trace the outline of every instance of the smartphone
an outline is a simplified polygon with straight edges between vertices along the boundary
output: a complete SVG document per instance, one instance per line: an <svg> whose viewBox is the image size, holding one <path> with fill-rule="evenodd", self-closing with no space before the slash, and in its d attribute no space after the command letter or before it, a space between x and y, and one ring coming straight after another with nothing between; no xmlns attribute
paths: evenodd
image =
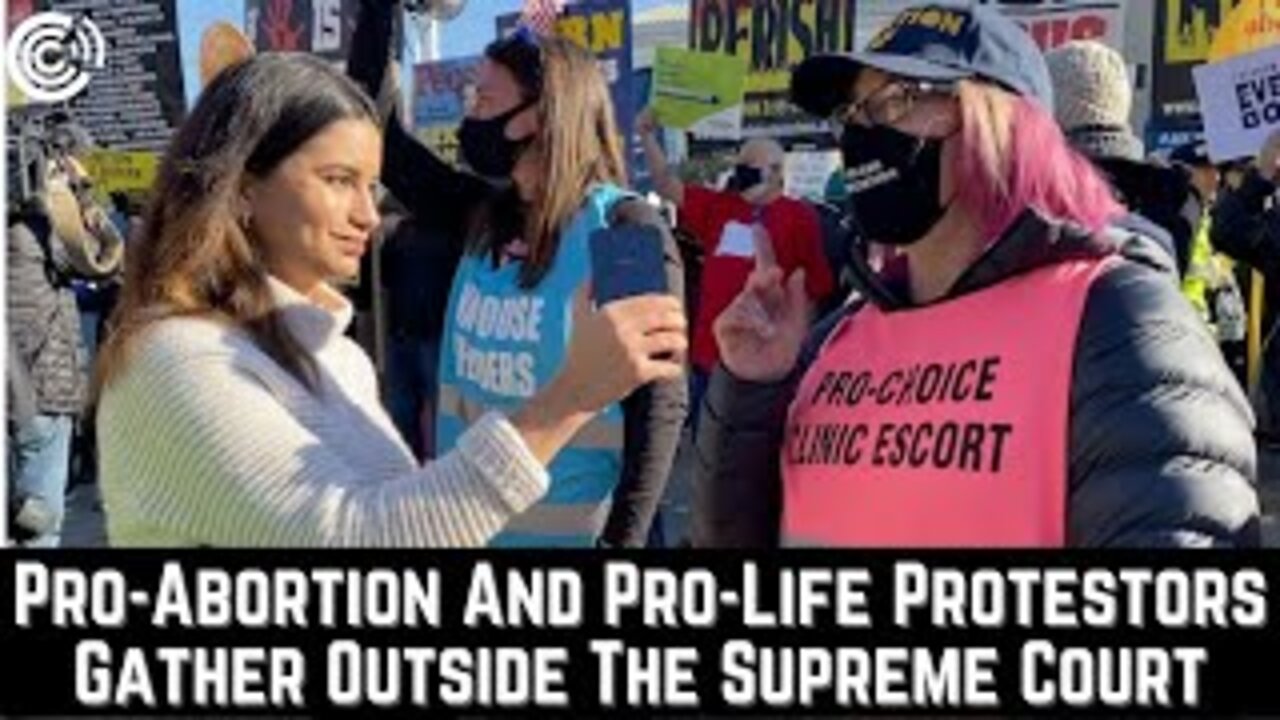
<svg viewBox="0 0 1280 720"><path fill-rule="evenodd" d="M624 225L594 231L589 239L594 298L598 307L614 301L638 295L669 292L665 267L663 239L659 228L643 225Z"/></svg>

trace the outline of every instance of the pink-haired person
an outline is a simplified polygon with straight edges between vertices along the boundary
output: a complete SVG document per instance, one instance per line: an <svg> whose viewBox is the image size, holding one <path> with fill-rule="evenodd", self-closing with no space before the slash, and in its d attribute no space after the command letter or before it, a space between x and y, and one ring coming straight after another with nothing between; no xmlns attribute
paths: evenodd
<svg viewBox="0 0 1280 720"><path fill-rule="evenodd" d="M787 277L767 261L768 238L758 238L764 260L715 328L722 356L701 409L692 540L699 546L950 547L1250 546L1260 541L1250 407L1208 332L1182 295L1169 256L1149 239L1114 226L1126 212L1088 161L1069 147L1051 116L1052 92L1045 62L1031 38L1011 21L987 7L922 6L901 12L860 54L814 56L792 75L792 101L811 114L831 118L844 158L858 240L895 248L895 260L878 273L862 267L862 292L834 315L812 327L800 270Z"/></svg>

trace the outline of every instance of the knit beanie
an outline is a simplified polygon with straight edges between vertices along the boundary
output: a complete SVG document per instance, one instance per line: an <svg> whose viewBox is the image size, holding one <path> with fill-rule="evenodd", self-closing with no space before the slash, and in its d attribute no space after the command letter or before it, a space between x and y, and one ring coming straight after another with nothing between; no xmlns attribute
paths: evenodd
<svg viewBox="0 0 1280 720"><path fill-rule="evenodd" d="M1047 53L1045 57L1054 88L1056 119L1073 144L1090 157L1121 158L1140 161L1144 154L1143 145L1128 126L1133 93L1124 59L1118 52L1096 40L1073 41Z"/></svg>

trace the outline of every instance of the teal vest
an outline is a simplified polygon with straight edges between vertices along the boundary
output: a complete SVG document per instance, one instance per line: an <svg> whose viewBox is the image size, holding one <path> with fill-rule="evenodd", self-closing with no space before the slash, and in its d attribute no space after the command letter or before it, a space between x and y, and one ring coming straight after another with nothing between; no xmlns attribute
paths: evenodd
<svg viewBox="0 0 1280 720"><path fill-rule="evenodd" d="M466 428L488 410L514 411L556 376L564 362L571 332L574 293L590 276L589 236L594 230L608 226L608 211L625 193L614 185L594 188L561 237L558 252L548 272L534 289L521 289L518 280L522 263L515 259L495 268L488 254L464 256L454 277L441 347L437 433L437 448L440 455L452 449ZM512 547L591 547L602 531L620 474L622 460L623 414L619 403L603 409L556 457L550 466L551 484L547 494L540 502L511 521L490 545Z"/></svg>

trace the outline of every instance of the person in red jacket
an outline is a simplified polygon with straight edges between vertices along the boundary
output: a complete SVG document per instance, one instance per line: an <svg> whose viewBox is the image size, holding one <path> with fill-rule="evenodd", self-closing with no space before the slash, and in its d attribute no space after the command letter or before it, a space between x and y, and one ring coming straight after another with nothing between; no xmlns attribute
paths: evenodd
<svg viewBox="0 0 1280 720"><path fill-rule="evenodd" d="M816 304L833 291L833 276L824 252L818 212L806 203L784 196L784 150L774 141L760 138L747 141L741 148L727 189L719 190L683 183L670 169L656 136L656 124L651 111L646 109L637 119L637 130L642 138L648 168L657 194L678 206L680 225L697 238L705 253L700 286L700 298L693 327L690 353L692 382L690 406L696 409L719 355L712 324L743 289L756 264L752 226L761 225L778 246L773 249L780 266L787 271L803 270L808 298Z"/></svg>

